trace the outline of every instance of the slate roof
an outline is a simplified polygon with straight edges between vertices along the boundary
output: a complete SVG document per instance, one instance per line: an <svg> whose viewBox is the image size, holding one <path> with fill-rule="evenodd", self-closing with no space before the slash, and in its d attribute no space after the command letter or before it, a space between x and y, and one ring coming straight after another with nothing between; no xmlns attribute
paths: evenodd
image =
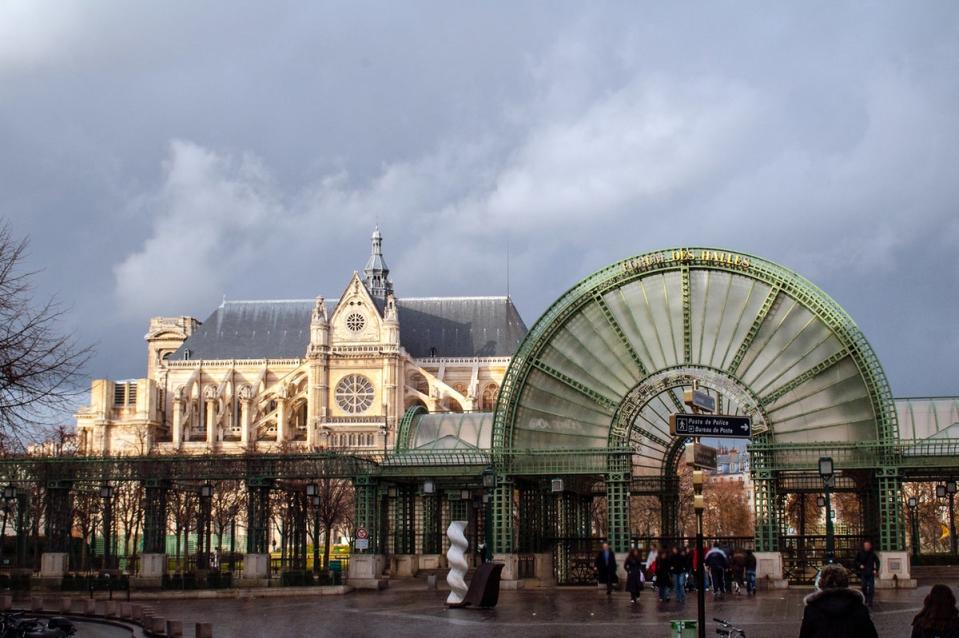
<svg viewBox="0 0 959 638"><path fill-rule="evenodd" d="M401 333L401 344L412 357L478 357L512 356L527 333L527 328L509 297L398 298L397 304ZM313 300L267 300L263 301L226 301L215 310L171 356L171 360L293 358L304 358L309 341L309 329ZM332 313L336 301L327 301L328 312Z"/></svg>

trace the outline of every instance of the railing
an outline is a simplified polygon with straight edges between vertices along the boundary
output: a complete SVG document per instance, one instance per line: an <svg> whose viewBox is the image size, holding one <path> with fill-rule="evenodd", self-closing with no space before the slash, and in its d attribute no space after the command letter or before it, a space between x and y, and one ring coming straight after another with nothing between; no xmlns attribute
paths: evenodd
<svg viewBox="0 0 959 638"><path fill-rule="evenodd" d="M782 538L782 554L784 577L794 584L811 584L825 561L827 536L823 535L808 535L802 536L786 536ZM855 564L855 557L863 542L870 539L863 535L834 535L834 554L836 562L845 566L854 580L858 578L858 570Z"/></svg>

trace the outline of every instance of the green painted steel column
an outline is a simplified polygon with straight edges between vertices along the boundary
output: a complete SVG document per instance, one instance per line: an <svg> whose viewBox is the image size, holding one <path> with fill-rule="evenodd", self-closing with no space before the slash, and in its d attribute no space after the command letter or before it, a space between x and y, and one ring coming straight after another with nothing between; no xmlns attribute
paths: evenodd
<svg viewBox="0 0 959 638"><path fill-rule="evenodd" d="M886 551L905 551L905 527L903 522L901 496L901 481L896 467L884 467L877 471L877 478L879 486L879 503L880 530L879 549Z"/></svg>
<svg viewBox="0 0 959 638"><path fill-rule="evenodd" d="M357 529L365 527L369 536L369 549L360 551L357 553L379 553L378 542L380 536L378 532L378 518L377 514L378 504L378 487L375 481L369 476L362 476L354 478L355 496L355 525ZM355 528L353 532L355 537Z"/></svg>
<svg viewBox="0 0 959 638"><path fill-rule="evenodd" d="M493 544L493 552L499 554L506 554L514 552L514 540L513 505L513 482L506 476L497 476L497 484L493 491L492 516L493 532L492 536Z"/></svg>
<svg viewBox="0 0 959 638"><path fill-rule="evenodd" d="M252 478L247 480L248 499L247 497L247 554L269 554L268 541L268 534L270 519L269 507L270 495L274 480L267 478Z"/></svg>
<svg viewBox="0 0 959 638"><path fill-rule="evenodd" d="M780 533L779 500L777 493L776 481L773 473L767 470L755 472L754 484L755 496L755 539L756 551L765 552L775 552L780 550Z"/></svg>
<svg viewBox="0 0 959 638"><path fill-rule="evenodd" d="M678 476L667 476L663 478L663 492L659 495L660 503L660 512L661 518L660 535L664 537L676 537L680 536L679 524L679 480Z"/></svg>
<svg viewBox="0 0 959 638"><path fill-rule="evenodd" d="M607 494L608 528L608 540L613 551L617 553L627 552L629 548L630 527L629 512L629 476L621 473L608 475L606 480Z"/></svg>

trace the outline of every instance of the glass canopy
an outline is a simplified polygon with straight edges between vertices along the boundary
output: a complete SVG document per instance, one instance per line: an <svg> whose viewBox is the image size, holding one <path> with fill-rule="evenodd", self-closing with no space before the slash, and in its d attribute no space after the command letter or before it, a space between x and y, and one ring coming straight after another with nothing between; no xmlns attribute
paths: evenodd
<svg viewBox="0 0 959 638"><path fill-rule="evenodd" d="M877 439L882 435L875 408L880 405L886 430L896 425L890 398L886 415L887 382L871 350L852 320L835 302L808 281L776 265L754 257L706 249L680 249L637 257L606 268L580 283L557 302L532 329L512 364L497 408L496 441L505 448L605 448L627 444L634 449L634 474L658 473L673 441L667 426L670 414L687 411L682 394L695 383L716 399L718 413L752 415L755 435L767 431L775 443L844 442Z"/></svg>

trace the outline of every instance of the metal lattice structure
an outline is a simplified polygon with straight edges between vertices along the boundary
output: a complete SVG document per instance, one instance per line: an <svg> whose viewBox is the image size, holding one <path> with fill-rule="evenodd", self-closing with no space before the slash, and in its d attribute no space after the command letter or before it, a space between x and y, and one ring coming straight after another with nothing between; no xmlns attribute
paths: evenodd
<svg viewBox="0 0 959 638"><path fill-rule="evenodd" d="M782 533L782 496L778 481L783 470L814 472L818 458L832 449L838 469L868 468L874 472L882 494L891 495L903 456L892 395L878 359L851 317L818 287L788 269L752 255L699 247L673 249L640 255L609 266L584 279L553 304L531 330L510 364L496 408L491 457L508 465L501 470L522 477L520 467L509 467L521 450L537 449L553 473L566 473L557 458L546 455L542 450L629 450L632 462L624 475L617 454L608 456L605 469L596 469L606 480L609 536L617 552L626 549L628 538L628 490L620 489L624 482L658 481L663 494L663 530L674 528L676 490L668 477L674 475L680 445L668 434L668 415L686 410L681 393L695 384L714 395L721 412L753 417L755 444L751 449L752 471L756 483L757 549L776 550ZM899 500L880 497L881 547L892 548L901 546ZM927 455L916 453L906 462L929 463Z"/></svg>

